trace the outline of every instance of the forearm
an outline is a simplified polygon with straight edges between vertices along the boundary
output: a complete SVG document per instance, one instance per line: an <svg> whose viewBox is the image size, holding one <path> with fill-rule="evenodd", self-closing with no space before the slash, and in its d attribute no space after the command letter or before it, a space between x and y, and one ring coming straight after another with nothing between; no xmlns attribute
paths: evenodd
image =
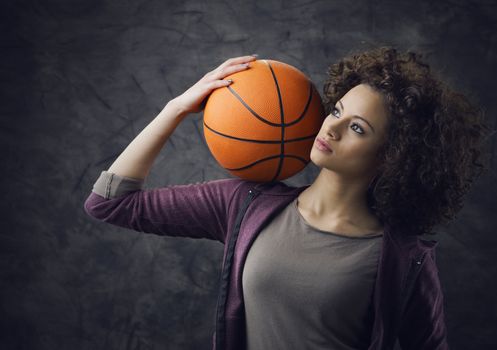
<svg viewBox="0 0 497 350"><path fill-rule="evenodd" d="M135 138L117 158L107 171L122 176L138 179L145 179L148 175L153 164L157 156L177 126L186 115L175 103L172 99L163 109Z"/></svg>

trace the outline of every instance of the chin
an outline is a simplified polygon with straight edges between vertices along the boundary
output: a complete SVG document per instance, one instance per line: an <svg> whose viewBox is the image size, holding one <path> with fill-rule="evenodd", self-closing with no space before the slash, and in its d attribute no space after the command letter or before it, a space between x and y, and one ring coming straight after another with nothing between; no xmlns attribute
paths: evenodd
<svg viewBox="0 0 497 350"><path fill-rule="evenodd" d="M328 168L333 162L327 159L320 154L316 156L313 152L311 152L310 157L311 162L315 165L320 168Z"/></svg>

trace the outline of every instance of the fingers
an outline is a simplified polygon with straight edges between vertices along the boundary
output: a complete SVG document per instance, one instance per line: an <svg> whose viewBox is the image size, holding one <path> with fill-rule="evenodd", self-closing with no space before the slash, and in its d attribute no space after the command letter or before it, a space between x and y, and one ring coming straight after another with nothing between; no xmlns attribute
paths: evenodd
<svg viewBox="0 0 497 350"><path fill-rule="evenodd" d="M222 79L227 76L232 74L249 68L250 67L250 63L256 60L258 56L251 55L247 56L242 56L234 58L231 58L226 61L217 68L214 71L210 72L211 78L216 79Z"/></svg>
<svg viewBox="0 0 497 350"><path fill-rule="evenodd" d="M231 84L233 82L230 80L214 80L207 85L210 90L212 90L217 89L217 88L226 86Z"/></svg>
<svg viewBox="0 0 497 350"><path fill-rule="evenodd" d="M248 62L246 62L246 63L234 65L235 66L229 66L214 74L214 78L217 79L221 79L234 73L248 69L250 66Z"/></svg>
<svg viewBox="0 0 497 350"><path fill-rule="evenodd" d="M226 68L227 67L244 63L254 61L258 58L257 57L256 55L249 55L245 56L242 56L228 59L217 68L216 71L220 71Z"/></svg>
<svg viewBox="0 0 497 350"><path fill-rule="evenodd" d="M238 64L255 60L257 59L257 56L249 55L245 56L243 56L227 59L221 66L225 65Z"/></svg>

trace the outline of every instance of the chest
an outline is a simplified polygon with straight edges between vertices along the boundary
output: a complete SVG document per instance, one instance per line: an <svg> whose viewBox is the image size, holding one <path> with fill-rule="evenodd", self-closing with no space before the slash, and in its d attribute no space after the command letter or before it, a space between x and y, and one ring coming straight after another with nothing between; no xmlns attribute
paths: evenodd
<svg viewBox="0 0 497 350"><path fill-rule="evenodd" d="M383 237L365 238L340 236L311 227L298 215L296 206L291 206L286 209L259 233L248 252L243 271L244 291L257 295L261 298L277 295L288 303L297 302L303 299L311 300L320 308L328 303L340 304L345 300L350 300L350 293L356 293L358 298L368 298L360 294L371 290L375 280Z"/></svg>
<svg viewBox="0 0 497 350"><path fill-rule="evenodd" d="M347 222L339 222L335 220L331 220L322 216L313 215L313 214L298 205L298 200L296 200L295 205L298 215L310 226L317 229L328 232L337 233L344 236L357 237L366 235L367 236L375 236L383 233L384 229L382 226L377 223L373 226L369 225L364 225Z"/></svg>

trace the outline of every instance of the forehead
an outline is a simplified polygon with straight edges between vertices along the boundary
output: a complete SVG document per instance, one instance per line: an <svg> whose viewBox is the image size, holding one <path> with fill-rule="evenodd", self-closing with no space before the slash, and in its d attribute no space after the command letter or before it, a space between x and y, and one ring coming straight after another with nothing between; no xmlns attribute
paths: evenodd
<svg viewBox="0 0 497 350"><path fill-rule="evenodd" d="M387 123L388 111L383 94L367 84L361 84L352 88L340 99L342 102L345 110L347 114L356 115L360 116L366 119L377 129L384 128Z"/></svg>

